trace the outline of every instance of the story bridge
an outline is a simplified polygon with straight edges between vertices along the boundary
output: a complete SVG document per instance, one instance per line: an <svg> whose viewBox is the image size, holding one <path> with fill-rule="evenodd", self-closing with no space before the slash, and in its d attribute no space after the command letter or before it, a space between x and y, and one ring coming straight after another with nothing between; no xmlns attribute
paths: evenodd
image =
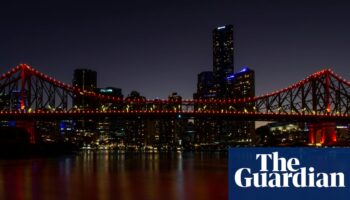
<svg viewBox="0 0 350 200"><path fill-rule="evenodd" d="M0 76L0 120L15 120L21 122L19 126L25 127L33 135L32 121L47 119L72 119L114 117L133 118L137 117L148 118L158 118L183 116L184 117L206 118L235 119L251 121L295 121L308 123L310 132L310 143L315 143L316 134L321 136L321 143L328 144L336 141L335 125L340 122L345 123L350 122L350 82L328 69L317 72L290 86L264 95L254 97L238 99L197 99L169 100L134 98L120 98L81 89L55 79L25 64L21 64ZM75 98L83 98L87 101L95 102L100 106L94 107L78 108L72 105Z"/></svg>

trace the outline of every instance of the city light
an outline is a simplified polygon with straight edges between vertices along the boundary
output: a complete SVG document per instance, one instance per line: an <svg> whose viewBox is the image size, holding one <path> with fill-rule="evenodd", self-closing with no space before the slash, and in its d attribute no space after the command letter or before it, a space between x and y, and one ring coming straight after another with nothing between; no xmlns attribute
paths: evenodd
<svg viewBox="0 0 350 200"><path fill-rule="evenodd" d="M350 85L348 81L337 75L329 69L325 69L315 73L300 81L285 88L260 96L237 96L237 98L222 99L216 97L217 93L214 92L205 94L199 99L146 99L145 97L139 98L125 98L110 95L115 91L111 88L103 88L99 90L102 93L97 93L92 90L85 90L59 81L27 65L22 64L1 75L0 79L4 84L8 84L10 88L14 88L11 94L17 96L20 101L14 104L11 109L4 109L0 111L0 117L6 119L13 120L19 117L24 120L31 119L44 119L48 117L57 118L75 118L86 117L93 118L106 116L137 117L151 117L159 116L180 119L186 119L190 117L204 117L208 118L225 116L235 118L241 118L252 120L278 120L282 119L289 120L312 120L331 121L346 120L349 116L346 110L341 108L342 104L336 105L340 101L336 98L347 98L342 93L346 94ZM21 89L10 85L18 83L7 80L23 80L23 76L30 77L33 82L37 80L44 84L45 93L49 99L55 96L58 103L48 101L44 104L39 95L32 95L29 101L24 95L29 88ZM316 103L323 109L313 110L311 104L313 96L310 90L304 90L304 94L302 88L310 88L312 84L317 84L316 88L330 87L317 91L317 96L322 96L325 90L329 90L329 101L319 101L319 97ZM66 106L65 94L72 97L90 98L87 108L75 105L70 107ZM229 80L235 79L233 82L239 86L247 81L236 81L242 79L243 75L247 72L251 73L250 68L244 67L236 74L231 74L225 78ZM95 103L100 106L92 109L88 105L92 105ZM336 90L341 90L340 96L334 96ZM2 91L0 96L6 96L6 91ZM332 83L326 85L325 80ZM302 102L306 102L301 106L297 106ZM330 141L337 141L333 137ZM30 88L36 88L33 84ZM338 85L340 88L333 88ZM35 106L41 104L45 106ZM214 87L211 91L215 91Z"/></svg>

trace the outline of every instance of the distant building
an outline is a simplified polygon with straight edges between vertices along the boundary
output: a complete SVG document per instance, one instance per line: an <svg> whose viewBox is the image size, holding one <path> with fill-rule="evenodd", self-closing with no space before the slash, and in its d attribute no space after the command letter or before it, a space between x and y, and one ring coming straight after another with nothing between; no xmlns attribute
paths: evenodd
<svg viewBox="0 0 350 200"><path fill-rule="evenodd" d="M226 78L228 91L227 89L226 93L227 98L232 99L237 99L253 97L255 96L255 72L247 67L245 67L238 72L230 74ZM223 128L222 132L226 135L225 141L229 140L233 144L254 144L256 136L255 135L255 121L239 121L235 120L237 121L232 121L224 122ZM255 108L253 103L248 103L243 105L227 108L235 111L248 112L253 112Z"/></svg>
<svg viewBox="0 0 350 200"><path fill-rule="evenodd" d="M182 109L182 97L175 92L173 93L172 94L168 96L169 104L168 102L167 109L170 110L177 111L181 111Z"/></svg>
<svg viewBox="0 0 350 200"><path fill-rule="evenodd" d="M108 87L104 88L100 88L98 89L98 93L105 95L109 95L114 97L118 97L122 98L123 97L122 93L122 89L120 88L111 87Z"/></svg>
<svg viewBox="0 0 350 200"><path fill-rule="evenodd" d="M214 87L215 84L214 75L212 71L205 71L198 74L197 87L197 91L194 95L193 98L196 99L214 99L217 97L217 93Z"/></svg>
<svg viewBox="0 0 350 200"><path fill-rule="evenodd" d="M180 114L179 116L169 118L147 119L145 127L146 138L146 142L147 146L155 148L160 151L169 150L173 150L182 145L182 138L185 127L185 121ZM182 110L182 97L175 92L168 96L168 103L164 105L161 105L156 101L147 105L149 110L165 110L177 112Z"/></svg>
<svg viewBox="0 0 350 200"><path fill-rule="evenodd" d="M279 122L278 122L273 122L263 126L256 129L256 133L258 140L258 144L261 146L308 146L310 143L310 124L304 123ZM349 124L336 124L335 128L337 137L336 145L343 146L349 146L350 142L349 128ZM321 139L322 135L321 132L315 136L318 144Z"/></svg>
<svg viewBox="0 0 350 200"><path fill-rule="evenodd" d="M213 30L213 73L215 81L215 89L219 96L219 98L225 98L225 92L227 89L225 82L225 78L230 74L234 72L234 50L233 29L233 25L228 25L219 27Z"/></svg>
<svg viewBox="0 0 350 200"><path fill-rule="evenodd" d="M80 88L83 90L91 91L95 92L97 87L97 72L92 70L86 69L76 69L75 71L74 69L73 86L76 87ZM79 96L75 96L73 102L74 106L78 108L93 108L97 105L95 105L96 102L92 100L85 97Z"/></svg>
<svg viewBox="0 0 350 200"><path fill-rule="evenodd" d="M111 117L105 117L98 120L96 127L99 133L99 144L103 144L107 147L111 147L111 144L120 144L124 142L125 132L125 120L117 117L109 118ZM106 95L117 98L123 99L122 89L113 87L107 87L105 88L98 88L97 91L98 94ZM111 101L101 101L98 106L101 111L112 110L122 110L124 106L121 101L109 102Z"/></svg>
<svg viewBox="0 0 350 200"><path fill-rule="evenodd" d="M205 71L199 74L198 73L197 91L194 95L194 99L220 99L227 98L227 93L229 89L226 79L228 76L234 72L234 50L233 29L233 25L228 25L215 28L212 33L213 37L213 71Z"/></svg>
<svg viewBox="0 0 350 200"><path fill-rule="evenodd" d="M268 146L304 146L308 144L309 136L309 131L307 125L304 123L298 123L278 122L273 122L261 127L256 130L257 137L259 142L259 145Z"/></svg>
<svg viewBox="0 0 350 200"><path fill-rule="evenodd" d="M224 26L218 27L213 30L213 68L214 76L217 80L221 79L234 71L234 49L233 30L233 26L231 25L228 25Z"/></svg>
<svg viewBox="0 0 350 200"><path fill-rule="evenodd" d="M98 136L96 133L96 120L89 119L83 118L85 119L80 119L75 121L74 129L76 130L76 138L81 141L85 145L90 144L95 141ZM75 69L73 77L73 86L79 88L83 90L89 91L96 92L97 84L97 72L92 70L86 69ZM98 106L98 102L94 99L87 97L79 95L75 95L73 98L73 105L74 109L96 109Z"/></svg>
<svg viewBox="0 0 350 200"><path fill-rule="evenodd" d="M125 120L125 142L127 146L127 148L133 149L137 149L146 145L145 124L145 120L142 119L138 117L137 118ZM142 104L143 103L132 104L134 103L128 103L122 108L126 111L129 111L133 110L138 111L147 109L146 108L146 103ZM145 101L146 99L145 97L140 95L140 93L136 91L132 91L126 98L125 100L126 102L131 101Z"/></svg>
<svg viewBox="0 0 350 200"><path fill-rule="evenodd" d="M174 118L170 119L165 122L165 126L168 131L168 135L167 133L166 138L167 141L171 141L170 143L172 148L178 147L182 145L182 140L183 134L185 130L185 121L181 115L178 115ZM169 103L168 108L169 110L178 111L182 111L182 97L175 92L168 96L168 102L174 101L177 103Z"/></svg>
<svg viewBox="0 0 350 200"><path fill-rule="evenodd" d="M121 99L123 99L122 89L120 88L111 87L108 87L104 88L98 88L97 91L98 94L106 95ZM121 102L116 102L112 103L108 102L100 102L100 106L99 104L100 109L122 109L123 104L122 106Z"/></svg>
<svg viewBox="0 0 350 200"><path fill-rule="evenodd" d="M255 74L254 70L245 67L236 73L229 74L226 78L228 89L226 92L228 98L243 98L254 97L255 95Z"/></svg>
<svg viewBox="0 0 350 200"><path fill-rule="evenodd" d="M194 95L194 99L238 99L251 97L255 97L255 75L254 71L248 68L244 68L238 72L234 74L234 54L233 25L219 26L213 30L213 71L206 71L198 74L197 91ZM213 119L196 119L195 124L197 131L194 137L195 143L210 146L217 144L222 144L223 146L232 145L249 145L253 144L255 137L255 123L252 121L240 121ZM222 105L208 104L197 104L194 109L202 111L209 110L215 110L222 109L250 112L254 110L254 105L252 104L241 105L238 107L228 106L230 107L223 108Z"/></svg>

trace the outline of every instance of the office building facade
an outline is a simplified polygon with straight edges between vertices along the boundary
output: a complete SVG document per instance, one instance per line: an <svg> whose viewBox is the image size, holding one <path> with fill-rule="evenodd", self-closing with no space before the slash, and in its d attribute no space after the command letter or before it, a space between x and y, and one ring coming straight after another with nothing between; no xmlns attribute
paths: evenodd
<svg viewBox="0 0 350 200"><path fill-rule="evenodd" d="M214 29L212 34L213 36L213 73L215 81L215 89L219 98L226 98L227 86L225 82L225 78L230 74L234 72L234 42L233 25L227 25L225 26L221 26Z"/></svg>

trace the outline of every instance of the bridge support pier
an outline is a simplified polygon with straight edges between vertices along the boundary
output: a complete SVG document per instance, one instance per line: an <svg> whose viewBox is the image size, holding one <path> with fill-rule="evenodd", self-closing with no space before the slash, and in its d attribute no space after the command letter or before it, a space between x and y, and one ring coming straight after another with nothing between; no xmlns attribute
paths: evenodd
<svg viewBox="0 0 350 200"><path fill-rule="evenodd" d="M36 143L35 126L35 122L33 121L16 121L16 127L22 128L26 130L26 131L29 135L29 140L30 144L34 144Z"/></svg>
<svg viewBox="0 0 350 200"><path fill-rule="evenodd" d="M313 145L331 145L335 143L336 143L337 139L336 132L336 123L334 122L324 122L320 123L315 123L309 124L309 143Z"/></svg>

